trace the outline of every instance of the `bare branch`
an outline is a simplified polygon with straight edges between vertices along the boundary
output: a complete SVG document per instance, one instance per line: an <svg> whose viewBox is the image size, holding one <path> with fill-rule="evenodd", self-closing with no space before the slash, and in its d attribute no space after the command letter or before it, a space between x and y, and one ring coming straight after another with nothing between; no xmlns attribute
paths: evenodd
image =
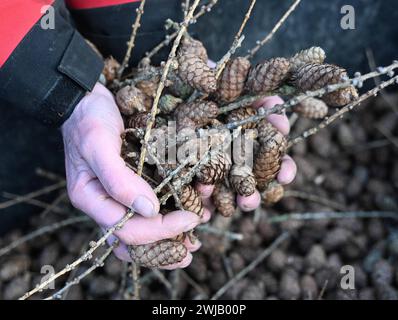
<svg viewBox="0 0 398 320"><path fill-rule="evenodd" d="M249 52L246 58L250 59L254 57L254 55L258 52L260 48L264 46L267 42L271 40L274 35L279 29L283 24L289 16L296 8L301 1L302 0L296 0L289 8L277 23L273 28L271 31L263 40L259 41L255 47L249 50Z"/></svg>
<svg viewBox="0 0 398 320"><path fill-rule="evenodd" d="M135 41L137 33L138 30L141 25L140 21L142 16L144 12L144 8L146 0L141 0L140 6L136 10L136 17L134 22L132 26L132 32L129 40L127 43L127 50L121 66L118 71L117 78L120 79L124 71L128 66L132 51L135 45Z"/></svg>

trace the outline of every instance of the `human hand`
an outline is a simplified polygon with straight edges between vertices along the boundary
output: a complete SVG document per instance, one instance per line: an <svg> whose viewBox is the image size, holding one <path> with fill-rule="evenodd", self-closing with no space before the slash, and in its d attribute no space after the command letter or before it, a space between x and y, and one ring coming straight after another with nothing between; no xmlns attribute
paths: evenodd
<svg viewBox="0 0 398 320"><path fill-rule="evenodd" d="M150 243L174 237L192 229L200 223L209 219L210 213L205 210L202 220L193 212L183 211L176 211L163 215L159 214L159 202L154 192L147 182L127 167L120 155L122 142L121 135L124 131L124 124L112 94L102 84L97 84L91 93L87 94L78 104L70 117L62 126L62 132L64 141L67 187L69 196L73 205L84 212L92 218L104 229L108 228L120 221L126 213L126 208L131 208L137 213L119 230L115 231L114 235L119 238L121 243L114 251L115 255L122 260L131 261L127 249L127 245L137 245ZM187 256L181 263L165 267L167 269L182 268L188 266L193 258L189 252ZM199 241L192 245L187 238L185 245L191 253L200 247Z"/></svg>
<svg viewBox="0 0 398 320"><path fill-rule="evenodd" d="M285 185L291 183L295 177L297 169L295 162L289 155L285 155L282 160L281 169L277 176L277 180L281 185ZM242 211L251 211L255 209L260 205L261 199L260 193L257 191L248 197L237 195L237 203ZM287 116L284 114L272 114L267 116L267 120L284 135L288 134L290 130L290 125ZM197 189L201 195L205 206L211 211L215 210L211 200L211 196L214 189L214 185L209 185L197 184ZM282 104L283 100L277 96L269 96L257 101L252 106L257 109L261 107L268 109L278 104Z"/></svg>

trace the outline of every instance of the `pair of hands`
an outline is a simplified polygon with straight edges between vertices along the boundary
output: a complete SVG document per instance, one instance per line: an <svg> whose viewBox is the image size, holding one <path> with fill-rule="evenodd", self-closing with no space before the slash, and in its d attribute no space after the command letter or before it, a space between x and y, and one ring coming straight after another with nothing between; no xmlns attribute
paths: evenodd
<svg viewBox="0 0 398 320"><path fill-rule="evenodd" d="M127 168L120 155L122 142L121 135L124 131L123 121L112 95L105 87L97 83L92 92L86 95L79 103L68 120L63 124L62 128L65 150L66 173L68 194L73 205L87 214L96 221L98 225L105 229L117 223L126 214L126 207L133 209L137 213L122 228L113 234L122 242L115 250L115 254L120 260L131 261L127 249L127 245L137 245L150 243L164 239L171 238L192 229L201 223L207 222L210 218L213 207L211 201L211 196L214 186L198 185L197 189L202 196L205 207L204 215L200 219L196 214L186 211L176 211L163 215L159 214L159 203L157 197L146 181ZM283 160L281 170L277 178L280 184L288 184L294 179L296 172L296 166L294 162L289 156L285 156ZM260 205L260 194L258 192L248 197L238 196L237 203L243 211L253 210ZM165 267L165 269L183 268L189 265L192 260L192 252L196 251L201 245L198 240L192 245L187 237L185 244L190 252L182 262ZM267 118L276 128L286 135L290 128L287 116L274 114ZM263 107L268 108L283 102L279 97L268 97L255 103L254 107Z"/></svg>

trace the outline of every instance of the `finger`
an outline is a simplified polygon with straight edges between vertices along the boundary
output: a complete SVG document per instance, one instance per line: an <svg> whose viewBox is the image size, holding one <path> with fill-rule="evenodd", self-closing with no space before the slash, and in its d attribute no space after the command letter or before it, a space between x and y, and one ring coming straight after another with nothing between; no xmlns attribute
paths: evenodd
<svg viewBox="0 0 398 320"><path fill-rule="evenodd" d="M174 237L195 227L201 222L201 218L189 211L176 211L163 215L158 215L149 219L139 215L134 215L131 219L126 222L122 228L114 233L122 242L133 245L150 243L161 240ZM85 212L97 222L101 227L108 228L119 222L124 216L126 212L126 208L109 196L98 180L99 179L92 179L80 184L81 185L74 193L73 202L76 207ZM208 219L208 214L205 209L204 214L204 219Z"/></svg>
<svg viewBox="0 0 398 320"><path fill-rule="evenodd" d="M160 269L168 270L172 270L181 268L185 268L191 263L193 258L192 254L188 252L187 256L180 262L175 264L172 264L164 267L160 267Z"/></svg>
<svg viewBox="0 0 398 320"><path fill-rule="evenodd" d="M116 141L113 135L105 134L98 132L95 139L90 138L88 143L93 143L90 147L84 149L90 149L84 153L86 159L109 195L118 202L146 217L151 217L157 215L159 211L159 202L154 192L147 182L136 174L126 166L123 160L120 156L120 141Z"/></svg>
<svg viewBox="0 0 398 320"><path fill-rule="evenodd" d="M206 199L210 197L212 194L214 190L214 185L206 185L199 183L197 183L195 187L195 188L199 193L202 198L202 199Z"/></svg>
<svg viewBox="0 0 398 320"><path fill-rule="evenodd" d="M276 128L283 134L285 135L289 134L290 129L290 125L287 117L284 111L282 114L272 114L267 116L266 119ZM253 106L254 108L258 108L262 107L266 109L270 109L271 108L278 104L282 104L285 102L278 96L270 96L259 100L254 103Z"/></svg>
<svg viewBox="0 0 398 320"><path fill-rule="evenodd" d="M117 258L123 261L131 262L132 260L128 251L127 247L124 243L120 242L119 241L119 245L113 250L113 252ZM117 239L115 236L111 235L107 240L108 244L110 245Z"/></svg>
<svg viewBox="0 0 398 320"><path fill-rule="evenodd" d="M280 172L278 173L277 178L278 182L282 185L290 184L294 179L296 175L297 171L297 167L295 162L294 161L289 155L285 155L282 159L281 168Z"/></svg>
<svg viewBox="0 0 398 320"><path fill-rule="evenodd" d="M241 210L245 212L251 211L254 210L260 205L261 199L260 193L256 190L255 193L249 196L244 196L238 195L237 198L237 203Z"/></svg>
<svg viewBox="0 0 398 320"><path fill-rule="evenodd" d="M206 223L210 220L211 216L211 212L208 208L204 207L203 215L202 215L201 219L201 223Z"/></svg>
<svg viewBox="0 0 398 320"><path fill-rule="evenodd" d="M206 198L208 199L203 199L202 202L205 207L210 213L214 213L216 209L213 202L211 198Z"/></svg>
<svg viewBox="0 0 398 320"><path fill-rule="evenodd" d="M190 252L194 252L198 250L201 246L202 245L200 241L197 239L195 239L194 243L191 242L188 236L184 239L184 244L186 247Z"/></svg>

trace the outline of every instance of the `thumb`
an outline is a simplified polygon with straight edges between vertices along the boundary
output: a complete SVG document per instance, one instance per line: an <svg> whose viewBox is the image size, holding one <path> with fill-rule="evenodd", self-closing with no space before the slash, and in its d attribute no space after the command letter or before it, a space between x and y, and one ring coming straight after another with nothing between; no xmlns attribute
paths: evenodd
<svg viewBox="0 0 398 320"><path fill-rule="evenodd" d="M126 167L124 160L119 156L120 152L113 141L109 141L111 137L107 136L103 137L98 137L96 144L101 144L96 146L92 146L92 150L96 150L86 159L106 191L113 199L127 207L132 209L136 212L146 217L152 217L158 214L160 205L158 200L150 185L142 178L136 174L130 169Z"/></svg>

